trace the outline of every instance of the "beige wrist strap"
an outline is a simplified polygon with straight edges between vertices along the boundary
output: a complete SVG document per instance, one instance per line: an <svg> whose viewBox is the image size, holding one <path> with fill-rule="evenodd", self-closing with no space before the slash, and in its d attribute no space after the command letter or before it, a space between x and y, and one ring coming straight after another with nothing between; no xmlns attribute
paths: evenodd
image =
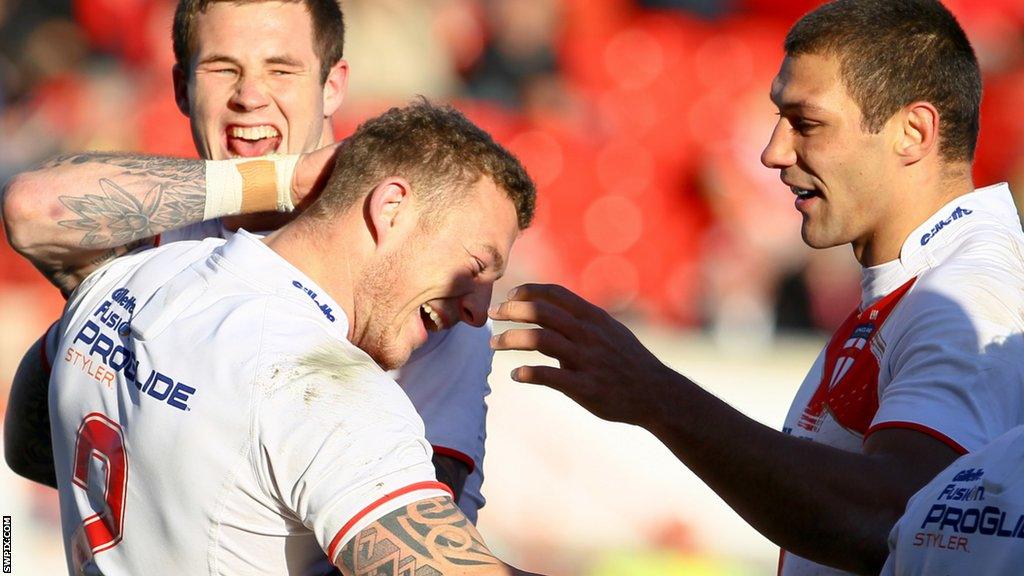
<svg viewBox="0 0 1024 576"><path fill-rule="evenodd" d="M299 155L275 155L263 157L215 161L206 161L206 198L204 210L204 220L230 215L270 211L288 212L294 209L291 194L291 183Z"/></svg>

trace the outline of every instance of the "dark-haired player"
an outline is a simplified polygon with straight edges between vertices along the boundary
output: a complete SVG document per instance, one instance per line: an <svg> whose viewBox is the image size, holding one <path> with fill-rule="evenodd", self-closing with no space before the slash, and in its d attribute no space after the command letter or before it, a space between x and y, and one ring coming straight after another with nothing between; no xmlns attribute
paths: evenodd
<svg viewBox="0 0 1024 576"><path fill-rule="evenodd" d="M770 90L780 118L761 158L794 194L804 241L814 249L849 244L863 268L862 300L816 360L798 392L781 434L752 421L658 361L619 322L559 286L520 286L491 317L541 324L542 330L511 330L494 339L496 349L536 349L559 360L560 367L520 367L513 378L559 389L601 417L638 424L650 430L755 528L785 549L779 570L786 575L877 573L887 555L886 536L912 494L959 455L977 449L1024 420L1024 236L1006 184L976 189L970 174L977 136L982 81L973 49L955 18L936 0L836 0L810 12L793 26L785 41L786 55Z"/></svg>

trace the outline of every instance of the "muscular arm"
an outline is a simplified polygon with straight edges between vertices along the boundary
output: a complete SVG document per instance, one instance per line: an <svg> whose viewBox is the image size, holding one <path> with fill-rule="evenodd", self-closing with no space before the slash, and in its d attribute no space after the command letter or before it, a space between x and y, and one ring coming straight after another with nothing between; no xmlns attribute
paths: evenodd
<svg viewBox="0 0 1024 576"><path fill-rule="evenodd" d="M757 423L677 374L654 385L663 403L654 417L641 422L752 526L781 547L814 561L863 574L877 574L888 552L886 538L891 527L901 515L909 498L958 456L951 448L921 432L893 429L878 431L867 439L863 453L849 452L789 436ZM672 405L687 415L667 413Z"/></svg>
<svg viewBox="0 0 1024 576"><path fill-rule="evenodd" d="M28 259L56 286L67 295L90 273L105 262L137 247L159 233L203 221L206 198L206 161L200 160L149 156L134 154L92 152L59 156L31 171L16 175L4 188L2 210L8 238L13 248ZM337 145L331 145L301 156L294 173L292 184L292 202L298 205L313 199L332 168Z"/></svg>
<svg viewBox="0 0 1024 576"><path fill-rule="evenodd" d="M506 565L492 555L478 532L448 496L418 501L388 514L363 529L342 548L336 559L336 564L344 576L396 576L407 574L415 576L492 575L530 576L530 574Z"/></svg>
<svg viewBox="0 0 1024 576"><path fill-rule="evenodd" d="M57 157L33 171L20 174L9 182L4 191L3 212L9 240L15 249L30 260L53 283L67 294L86 276L105 261L131 250L145 240L161 232L201 221L205 202L205 166L204 161L111 153L81 153Z"/></svg>
<svg viewBox="0 0 1024 576"><path fill-rule="evenodd" d="M4 426L4 450L7 464L16 473L30 480L56 488L56 482L51 441L48 407L48 375L44 369L42 361L42 344L45 336L35 342L22 359L16 372L9 397Z"/></svg>
<svg viewBox="0 0 1024 576"><path fill-rule="evenodd" d="M877 573L885 559L887 532L902 513L908 498L958 455L953 449L923 433L907 430L882 430L868 438L862 453L848 452L789 436L757 423L658 361L621 322L560 287L531 285L520 287L511 300L492 312L492 318L538 324L540 329L511 329L493 339L495 349L536 350L559 360L560 367L524 366L512 373L515 380L541 384L558 389L601 418L640 425L652 432L750 524L781 547L814 561L861 573Z"/></svg>

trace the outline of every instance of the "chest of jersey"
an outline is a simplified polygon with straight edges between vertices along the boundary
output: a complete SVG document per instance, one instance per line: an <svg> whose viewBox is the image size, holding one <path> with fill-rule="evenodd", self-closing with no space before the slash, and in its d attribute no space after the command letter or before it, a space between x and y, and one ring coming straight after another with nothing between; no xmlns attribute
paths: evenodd
<svg viewBox="0 0 1024 576"><path fill-rule="evenodd" d="M885 349L885 322L914 283L912 279L888 295L863 310L855 310L837 330L803 382L786 419L784 431L789 434L851 451L858 451L878 409L880 385L884 387L885 376L881 367Z"/></svg>

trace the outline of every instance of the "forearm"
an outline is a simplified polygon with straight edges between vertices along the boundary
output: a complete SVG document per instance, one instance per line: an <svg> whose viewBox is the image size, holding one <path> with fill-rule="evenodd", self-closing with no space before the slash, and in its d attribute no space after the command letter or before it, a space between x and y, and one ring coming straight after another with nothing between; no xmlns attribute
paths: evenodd
<svg viewBox="0 0 1024 576"><path fill-rule="evenodd" d="M84 153L58 157L33 171L16 176L4 189L3 211L9 239L13 247L67 294L87 275L104 262L132 250L159 233L220 216L293 209L295 201L305 197L320 177L333 152L333 147L308 155L306 174L294 181L293 177L299 156L281 156L215 161L207 161L113 153ZM294 185L304 186L298 196L293 190Z"/></svg>
<svg viewBox="0 0 1024 576"><path fill-rule="evenodd" d="M148 238L163 231L202 221L206 192L205 162L201 160L156 157L133 154L91 152L59 156L31 171L17 176L7 186L4 201L4 213L13 246L28 257L62 251L110 249Z"/></svg>
<svg viewBox="0 0 1024 576"><path fill-rule="evenodd" d="M44 369L42 361L42 338L33 344L20 363L12 383L4 425L4 450L7 464L16 473L30 480L56 488L56 480L54 468L48 407L48 375Z"/></svg>
<svg viewBox="0 0 1024 576"><path fill-rule="evenodd" d="M783 434L757 423L674 372L674 378L658 384L660 402L651 405L651 418L643 424L754 528L783 548L812 560L859 573L877 573L887 555L886 535L903 510L907 500L933 473L917 471L898 458L849 452Z"/></svg>
<svg viewBox="0 0 1024 576"><path fill-rule="evenodd" d="M27 258L57 286L67 293L91 270L108 259L120 255L160 232L202 221L206 194L205 167L204 161L110 153L83 153L57 157L33 171L18 175L5 186L3 205L4 220L12 247Z"/></svg>

